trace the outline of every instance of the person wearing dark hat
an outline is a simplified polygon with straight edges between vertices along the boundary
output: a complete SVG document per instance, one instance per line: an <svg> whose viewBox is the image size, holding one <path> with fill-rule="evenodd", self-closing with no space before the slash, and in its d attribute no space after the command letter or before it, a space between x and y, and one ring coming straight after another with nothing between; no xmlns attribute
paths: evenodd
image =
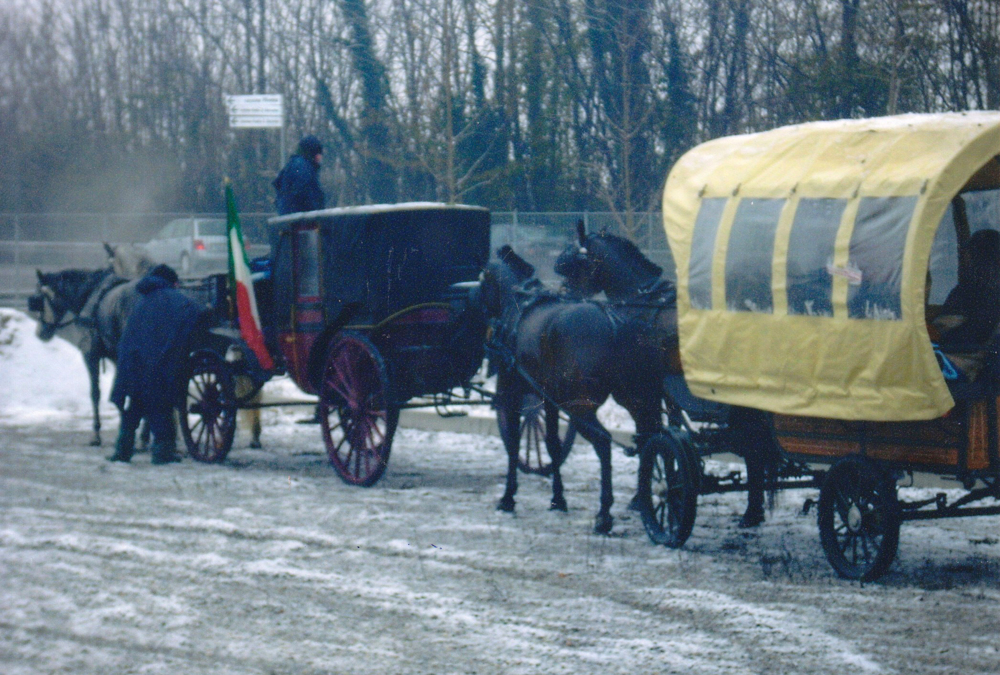
<svg viewBox="0 0 1000 675"><path fill-rule="evenodd" d="M147 420L153 436L151 451L153 465L181 461L176 449L176 434L173 412L181 391L183 368L195 340L207 329L209 312L177 289L178 275L171 267L162 264L155 267L135 284L140 297L126 323L118 346L116 375L110 399L120 410L121 423L114 454L107 458L111 461L129 462L133 454L136 431L143 417Z"/></svg>
<svg viewBox="0 0 1000 675"><path fill-rule="evenodd" d="M322 145L316 137L309 135L300 140L297 150L273 182L276 192L275 204L278 215L318 210L325 207L325 195L319 183L319 174L322 158Z"/></svg>
<svg viewBox="0 0 1000 675"><path fill-rule="evenodd" d="M322 145L315 136L307 135L300 140L296 153L289 160L273 183L276 190L275 204L278 215L318 210L325 207L325 195L319 184L319 174L322 158ZM317 406L313 416L299 421L303 423L319 423L319 406Z"/></svg>

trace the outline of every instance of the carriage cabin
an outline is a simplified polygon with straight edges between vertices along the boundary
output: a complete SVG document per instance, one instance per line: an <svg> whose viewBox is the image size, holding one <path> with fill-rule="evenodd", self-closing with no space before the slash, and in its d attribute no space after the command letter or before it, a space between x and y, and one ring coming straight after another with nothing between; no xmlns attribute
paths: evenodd
<svg viewBox="0 0 1000 675"><path fill-rule="evenodd" d="M315 392L316 366L327 339L342 328L363 332L381 347L392 351L401 382L395 395L401 399L445 386L447 382L434 382L434 364L424 361L441 357L435 343L456 337L451 335L458 303L467 299L468 289L462 286L475 282L489 258L490 211L477 207L431 203L406 203L337 208L277 217L269 221L273 294L266 322L266 333L272 351L281 355L290 374L305 391ZM452 365L447 364L437 375L451 379ZM470 362L475 360L475 353L466 355Z"/></svg>
<svg viewBox="0 0 1000 675"><path fill-rule="evenodd" d="M678 268L678 305L681 354L686 380L695 396L774 412L777 436L785 449L821 457L860 453L891 461L973 470L1000 466L996 456L998 373L983 366L995 358L997 320L1000 314L1000 224L1000 112L971 112L808 123L750 135L721 138L696 147L678 161L667 180L663 200L664 225Z"/></svg>

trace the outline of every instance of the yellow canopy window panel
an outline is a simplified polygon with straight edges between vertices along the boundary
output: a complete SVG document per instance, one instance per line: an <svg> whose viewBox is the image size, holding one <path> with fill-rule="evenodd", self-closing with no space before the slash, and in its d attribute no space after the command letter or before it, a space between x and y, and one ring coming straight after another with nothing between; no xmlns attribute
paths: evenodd
<svg viewBox="0 0 1000 675"><path fill-rule="evenodd" d="M931 419L946 413L954 404L937 362L925 324L925 283L934 235L952 199L964 189L1000 189L1000 112L972 112L809 123L710 141L687 152L670 171L663 195L663 222L677 266L679 330L685 378L693 393L705 399L788 414L851 420L897 421Z"/></svg>

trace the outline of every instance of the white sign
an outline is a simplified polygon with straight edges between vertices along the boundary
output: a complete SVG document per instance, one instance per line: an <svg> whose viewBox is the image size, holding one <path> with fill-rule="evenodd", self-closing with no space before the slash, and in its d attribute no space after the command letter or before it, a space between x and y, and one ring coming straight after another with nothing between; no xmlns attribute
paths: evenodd
<svg viewBox="0 0 1000 675"><path fill-rule="evenodd" d="M228 111L231 128L283 128L283 96L279 95L233 95L224 97Z"/></svg>

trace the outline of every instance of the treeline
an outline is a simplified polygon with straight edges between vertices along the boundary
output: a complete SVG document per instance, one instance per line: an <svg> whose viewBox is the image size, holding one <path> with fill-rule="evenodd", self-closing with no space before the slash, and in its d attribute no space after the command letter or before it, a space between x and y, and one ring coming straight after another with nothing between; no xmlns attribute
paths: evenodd
<svg viewBox="0 0 1000 675"><path fill-rule="evenodd" d="M0 194L3 211L220 210L222 178L231 177L245 210L269 209L273 196L270 182L282 162L276 130L229 130L223 98L226 94L283 93L286 102L289 152L302 133L316 133L327 147L323 177L331 205L427 199L476 203L498 210L614 210L630 225L629 213L655 208L667 170L684 150L705 139L808 120L918 112L1000 108L1000 3L996 0L30 0L12 0L0 8Z"/></svg>

